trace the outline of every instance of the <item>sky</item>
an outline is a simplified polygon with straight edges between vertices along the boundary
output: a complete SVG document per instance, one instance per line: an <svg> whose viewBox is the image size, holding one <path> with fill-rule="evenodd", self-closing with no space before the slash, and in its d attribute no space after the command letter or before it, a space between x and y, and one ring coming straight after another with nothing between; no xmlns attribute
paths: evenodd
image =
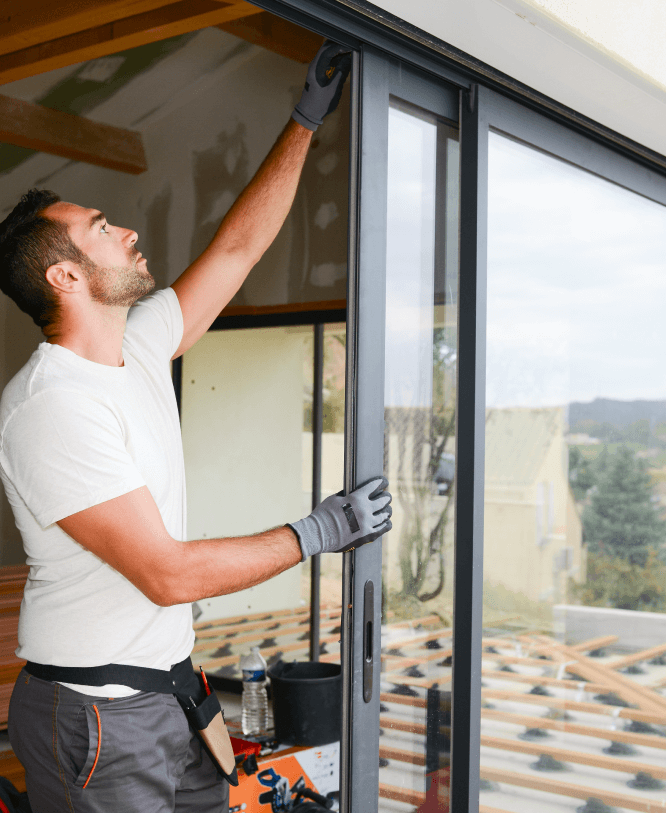
<svg viewBox="0 0 666 813"><path fill-rule="evenodd" d="M389 116L388 179L386 360L385 398L387 406L424 406L432 403L432 358L434 265L436 138L436 124L391 107Z"/></svg>
<svg viewBox="0 0 666 813"><path fill-rule="evenodd" d="M487 404L491 407L531 407L560 406L596 398L666 400L666 207L530 147L491 132L489 156L487 367ZM429 406L432 396L433 269L434 264L436 131L434 123L393 108L389 120L386 367L386 406Z"/></svg>
<svg viewBox="0 0 666 813"><path fill-rule="evenodd" d="M666 399L666 208L596 176L496 134L490 134L489 169L488 312L487 402L489 406L553 406L602 397L621 399Z"/></svg>

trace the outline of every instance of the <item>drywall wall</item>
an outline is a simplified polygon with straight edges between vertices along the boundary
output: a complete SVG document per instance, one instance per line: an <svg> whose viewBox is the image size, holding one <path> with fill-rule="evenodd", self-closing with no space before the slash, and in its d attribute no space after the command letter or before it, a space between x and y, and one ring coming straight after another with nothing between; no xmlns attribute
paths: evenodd
<svg viewBox="0 0 666 813"><path fill-rule="evenodd" d="M183 358L182 426L188 494L188 539L200 539L249 535L302 518L303 498L302 470L304 363L307 350L307 328L275 328L208 332ZM198 621L298 606L300 602L301 566L297 566L264 583L240 592L199 601L202 614Z"/></svg>

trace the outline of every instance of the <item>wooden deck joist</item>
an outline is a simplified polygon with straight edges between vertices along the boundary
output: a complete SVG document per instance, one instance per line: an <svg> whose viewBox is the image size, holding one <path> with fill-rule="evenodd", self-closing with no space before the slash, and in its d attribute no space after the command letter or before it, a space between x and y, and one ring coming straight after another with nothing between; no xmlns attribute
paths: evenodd
<svg viewBox="0 0 666 813"><path fill-rule="evenodd" d="M207 651L218 648L226 643L233 645L265 640L266 638L277 637L284 638L295 635L303 634L309 631L309 625L282 627L272 630L265 628L260 632L252 632L246 635L236 635L232 637L220 636L196 643L193 647L193 652L200 652ZM339 625L339 620L335 619L321 624L321 631L330 630Z"/></svg>
<svg viewBox="0 0 666 813"><path fill-rule="evenodd" d="M618 658L606 664L609 667L616 670L644 661L649 660L665 653L666 653L666 643Z"/></svg>
<svg viewBox="0 0 666 813"><path fill-rule="evenodd" d="M546 676L534 676L515 673L503 672L498 670L482 669L482 676L499 680L513 682L535 685L555 687L572 691L576 691L579 687L576 681L548 677ZM608 685L604 683L586 682L581 682L582 686L587 693L602 693L610 691Z"/></svg>
<svg viewBox="0 0 666 813"><path fill-rule="evenodd" d="M202 666L211 672L222 667L238 663L238 654L216 658L208 659L196 657L193 659L195 667ZM280 652L288 652L292 653L300 651L307 651L309 648L309 641L301 641L293 643L261 648L261 652L264 658L268 658ZM320 643L337 643L339 640L339 634L320 637Z"/></svg>
<svg viewBox="0 0 666 813"><path fill-rule="evenodd" d="M244 629L248 628L246 622L250 623L255 622L264 622L281 619L288 616L309 617L310 613L309 609L297 608L289 608L282 610L278 610L233 616L217 619L196 622L192 625L195 631L232 627L238 627ZM325 608L320 611L320 617L326 617L336 613L340 615L341 610L340 606L329 608Z"/></svg>
<svg viewBox="0 0 666 813"><path fill-rule="evenodd" d="M425 766L426 762L424 754L402 749L386 746L380 744L379 751L380 758L402 762L421 766Z"/></svg>
<svg viewBox="0 0 666 813"><path fill-rule="evenodd" d="M624 808L642 813L654 813L665 810L662 801L644 799L594 787L577 785L559 780L550 779L542 774L532 776L511 771L481 766L481 777L490 781L497 782L544 792L552 793L569 797L586 800L591 797L598 798L607 805L613 807Z"/></svg>
<svg viewBox="0 0 666 813"><path fill-rule="evenodd" d="M384 714L380 714L380 726L384 728L389 728L395 730L426 736L426 725L415 721L408 721L397 718L390 717Z"/></svg>
<svg viewBox="0 0 666 813"><path fill-rule="evenodd" d="M547 754L559 761L585 765L617 772L636 774L640 772L647 772L657 779L666 779L666 767L645 763L641 763L626 759L603 755L585 753L566 748L552 746L546 743L529 743L524 741L492 736L481 734L481 745L487 747L504 751L509 751L531 755L538 757L542 754Z"/></svg>
<svg viewBox="0 0 666 813"><path fill-rule="evenodd" d="M425 801L425 794L412 789L397 787L379 782L379 797L387 798L413 805L422 805Z"/></svg>
<svg viewBox="0 0 666 813"><path fill-rule="evenodd" d="M598 728L592 726L540 717L519 714L493 709L482 708L481 713L482 719L504 722L528 728L538 728L551 730L609 741L618 741L640 746L666 750L666 739L657 735Z"/></svg>
<svg viewBox="0 0 666 813"><path fill-rule="evenodd" d="M425 698L417 697L413 697L406 695L402 695L389 692L380 692L380 700L383 702L387 702L425 709L427 706L427 702Z"/></svg>
<svg viewBox="0 0 666 813"><path fill-rule="evenodd" d="M574 701L563 698L534 695L515 691L495 689L482 689L482 698L504 700L511 702L534 705L550 708L573 711L578 711L610 717L615 717L660 725L666 725L666 714L642 711L638 709L620 707L591 702Z"/></svg>

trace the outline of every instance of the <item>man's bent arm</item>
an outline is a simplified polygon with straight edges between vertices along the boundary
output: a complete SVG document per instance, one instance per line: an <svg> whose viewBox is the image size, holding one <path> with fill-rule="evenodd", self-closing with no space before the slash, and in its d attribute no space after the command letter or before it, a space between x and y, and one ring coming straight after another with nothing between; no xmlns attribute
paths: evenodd
<svg viewBox="0 0 666 813"><path fill-rule="evenodd" d="M205 332L238 290L252 268L275 239L292 205L313 132L291 119L257 172L223 219L210 245L172 285L178 297L184 320L184 332L182 340L173 358L177 358L194 344Z"/></svg>
<svg viewBox="0 0 666 813"><path fill-rule="evenodd" d="M235 592L258 584L288 569L302 560L302 554L296 534L288 527L278 528L247 537L179 542L167 532L156 504L146 486L59 520L57 524L72 538L122 574L157 605L168 606Z"/></svg>

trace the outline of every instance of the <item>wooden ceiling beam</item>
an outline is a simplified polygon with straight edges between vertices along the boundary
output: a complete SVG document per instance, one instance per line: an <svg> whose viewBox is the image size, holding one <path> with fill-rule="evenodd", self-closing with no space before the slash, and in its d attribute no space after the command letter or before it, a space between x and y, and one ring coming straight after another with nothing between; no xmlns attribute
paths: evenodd
<svg viewBox="0 0 666 813"><path fill-rule="evenodd" d="M323 37L268 12L263 12L250 17L242 18L217 26L222 30L247 41L300 63L306 64L311 61L324 41Z"/></svg>
<svg viewBox="0 0 666 813"><path fill-rule="evenodd" d="M46 4L43 0L3 0L0 21L0 54L10 53L122 19L161 8L178 0L60 0Z"/></svg>
<svg viewBox="0 0 666 813"><path fill-rule="evenodd" d="M28 102L0 95L0 141L83 162L132 174L139 174L146 171L147 167L141 135L135 132L92 121L82 117L54 110Z"/></svg>
<svg viewBox="0 0 666 813"><path fill-rule="evenodd" d="M246 2L221 3L216 0L180 0L155 10L146 12L28 47L11 53L0 55L0 84L6 83L66 66L108 55L175 36L260 13L261 9Z"/></svg>

